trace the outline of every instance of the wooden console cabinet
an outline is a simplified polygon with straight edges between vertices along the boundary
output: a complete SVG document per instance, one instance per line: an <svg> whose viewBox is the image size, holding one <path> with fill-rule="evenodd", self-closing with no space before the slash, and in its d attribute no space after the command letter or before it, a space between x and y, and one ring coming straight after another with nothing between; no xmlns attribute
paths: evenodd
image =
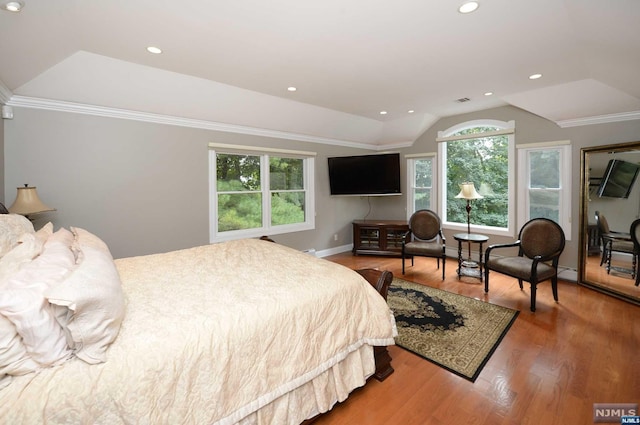
<svg viewBox="0 0 640 425"><path fill-rule="evenodd" d="M406 233L409 229L407 221L401 220L357 220L353 222L353 240L354 242L352 251L354 255L363 254L395 256L401 256L402 241Z"/></svg>

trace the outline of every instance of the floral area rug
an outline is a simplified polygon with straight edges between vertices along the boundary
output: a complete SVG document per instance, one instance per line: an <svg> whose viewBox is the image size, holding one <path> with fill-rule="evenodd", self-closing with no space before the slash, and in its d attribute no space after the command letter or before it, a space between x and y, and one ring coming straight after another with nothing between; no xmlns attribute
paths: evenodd
<svg viewBox="0 0 640 425"><path fill-rule="evenodd" d="M471 298L403 280L395 277L388 292L388 303L395 316L398 330L396 344L456 374L474 382L518 315L518 311L495 305Z"/></svg>

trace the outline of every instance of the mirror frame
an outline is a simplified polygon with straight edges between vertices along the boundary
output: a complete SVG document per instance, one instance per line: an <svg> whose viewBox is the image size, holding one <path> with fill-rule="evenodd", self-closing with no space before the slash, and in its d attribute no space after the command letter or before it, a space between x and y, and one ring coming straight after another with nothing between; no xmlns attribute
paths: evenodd
<svg viewBox="0 0 640 425"><path fill-rule="evenodd" d="M640 150L640 141L623 143L581 148L580 163L580 175L581 177L580 188L579 237L578 268L578 284L588 287L595 290L635 304L640 305L640 297L634 297L624 293L617 291L597 282L586 281L587 233L589 220L588 215L589 183L588 178L588 168L587 159L589 154L600 153L621 152L635 150Z"/></svg>

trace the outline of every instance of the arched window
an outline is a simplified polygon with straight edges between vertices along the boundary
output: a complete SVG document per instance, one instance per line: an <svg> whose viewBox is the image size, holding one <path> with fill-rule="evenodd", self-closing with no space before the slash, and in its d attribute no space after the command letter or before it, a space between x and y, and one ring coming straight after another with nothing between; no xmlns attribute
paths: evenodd
<svg viewBox="0 0 640 425"><path fill-rule="evenodd" d="M472 182L483 198L471 201L471 227L478 232L513 236L514 230L516 204L515 193L515 142L514 137L515 123L492 120L477 120L462 123L438 133L439 170L440 182L440 195L439 211L445 227L453 229L467 230L466 200L457 198L462 183Z"/></svg>

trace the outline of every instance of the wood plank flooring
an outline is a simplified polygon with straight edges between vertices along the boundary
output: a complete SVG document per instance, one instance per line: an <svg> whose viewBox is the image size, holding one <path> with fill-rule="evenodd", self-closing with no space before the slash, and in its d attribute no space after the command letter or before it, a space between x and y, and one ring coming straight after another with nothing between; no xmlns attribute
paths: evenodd
<svg viewBox="0 0 640 425"><path fill-rule="evenodd" d="M501 425L593 424L593 403L640 403L640 307L602 294L570 282L559 281L559 303L554 302L549 281L538 285L536 313L529 312L530 292L526 282L524 291L520 290L516 280L496 273L491 273L489 293L484 294L484 284L477 279L465 277L459 281L455 272L457 260L448 258L446 265L446 278L443 282L434 258L416 258L414 267L408 266L405 276L401 275L401 259L372 256L352 256L350 252L325 258L352 268L378 268L392 271L395 276L521 311L519 316L475 382L471 383L399 347L390 347L395 373L383 382L371 380L362 388L353 392L348 399L317 420L316 425L396 425L443 425L448 424Z"/></svg>

